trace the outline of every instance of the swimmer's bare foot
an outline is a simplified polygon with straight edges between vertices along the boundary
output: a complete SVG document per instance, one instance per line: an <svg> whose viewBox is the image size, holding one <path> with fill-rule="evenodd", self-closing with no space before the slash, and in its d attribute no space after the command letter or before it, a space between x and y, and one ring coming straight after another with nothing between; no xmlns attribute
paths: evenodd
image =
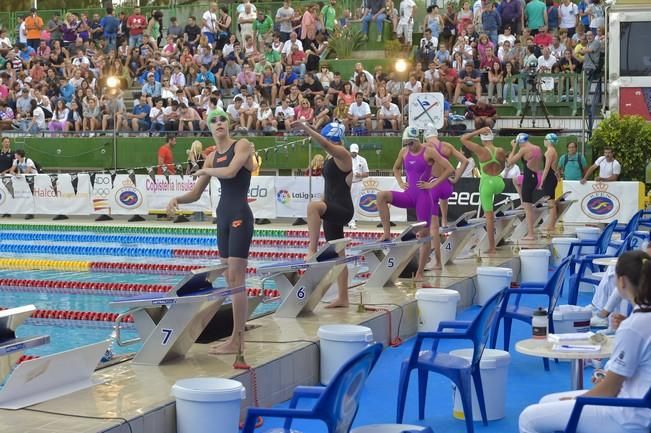
<svg viewBox="0 0 651 433"><path fill-rule="evenodd" d="M208 353L212 355L219 355L238 354L240 349L240 343L230 339L218 344L213 345L209 348Z"/></svg>
<svg viewBox="0 0 651 433"><path fill-rule="evenodd" d="M497 253L497 250L495 249L490 249L486 251L485 254L493 254Z"/></svg>
<svg viewBox="0 0 651 433"><path fill-rule="evenodd" d="M434 265L431 268L431 270L438 271L442 270L442 265L440 261L436 261Z"/></svg>
<svg viewBox="0 0 651 433"><path fill-rule="evenodd" d="M316 250L312 251L313 250L308 250L308 252L305 257L304 260L305 262L309 262L309 261L313 260L315 253L316 255Z"/></svg>
<svg viewBox="0 0 651 433"><path fill-rule="evenodd" d="M349 300L347 299L341 299L337 298L325 306L325 308L345 308L349 306Z"/></svg>
<svg viewBox="0 0 651 433"><path fill-rule="evenodd" d="M424 277L423 274L419 273L416 273L413 279L414 282L419 283L423 282L424 281Z"/></svg>
<svg viewBox="0 0 651 433"><path fill-rule="evenodd" d="M529 235L524 237L520 240L527 241L535 241L536 239L536 237L535 236L531 236Z"/></svg>
<svg viewBox="0 0 651 433"><path fill-rule="evenodd" d="M379 243L380 242L390 241L391 240L391 236L382 235L379 239Z"/></svg>

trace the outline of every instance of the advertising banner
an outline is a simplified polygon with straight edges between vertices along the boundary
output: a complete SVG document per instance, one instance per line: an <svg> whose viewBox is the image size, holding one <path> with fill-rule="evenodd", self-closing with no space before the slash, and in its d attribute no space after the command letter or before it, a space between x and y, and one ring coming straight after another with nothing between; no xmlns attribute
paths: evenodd
<svg viewBox="0 0 651 433"><path fill-rule="evenodd" d="M256 176L251 178L251 182L248 194L248 201L255 218L276 218L275 193L275 177L271 176ZM219 203L221 195L221 187L218 179L213 178L210 187L211 200L212 204L207 210L216 208Z"/></svg>
<svg viewBox="0 0 651 433"><path fill-rule="evenodd" d="M91 199L90 201L91 189L89 175L85 174L63 174L53 175L43 174L35 176L35 180L33 196L34 202L34 213L39 214L62 215L89 215L91 212Z"/></svg>
<svg viewBox="0 0 651 433"><path fill-rule="evenodd" d="M472 210L476 211L481 210L479 190L480 178L461 178L454 186L454 192L448 201L448 221L453 221L464 213ZM514 201L514 206L518 207L520 203L519 195L511 179L505 179L505 188L503 192L494 199L494 208L498 208L510 200ZM533 199L538 199L535 195Z"/></svg>
<svg viewBox="0 0 651 433"><path fill-rule="evenodd" d="M0 214L34 214L34 199L30 185L34 186L34 176L25 176L21 175L19 176L3 177L0 187Z"/></svg>
<svg viewBox="0 0 651 433"><path fill-rule="evenodd" d="M300 176L296 177L279 177L275 178L275 195L276 217L289 217L293 218L302 217L306 217L306 212L308 204L310 200L310 177L306 176ZM318 177L312 177L312 199L321 199L324 188L324 179L319 175Z"/></svg>
<svg viewBox="0 0 651 433"><path fill-rule="evenodd" d="M565 214L563 221L571 223L608 223L615 220L625 223L642 207L644 196L644 185L639 182L587 182L583 185L578 181L563 181L563 188L565 192L571 192L568 198L576 201Z"/></svg>
<svg viewBox="0 0 651 433"><path fill-rule="evenodd" d="M352 189L353 197L356 213L356 219L359 221L380 221L379 213L377 207L377 194L381 191L393 190L397 191L401 190L395 178L391 177L368 177L362 181L353 185ZM396 207L390 206L391 221L396 222L407 221L407 211Z"/></svg>
<svg viewBox="0 0 651 433"><path fill-rule="evenodd" d="M148 176L144 178L145 192L148 198L149 211L165 211L170 200L175 197L190 192L194 187L197 181L191 176L170 175L166 177L162 175L156 175L155 180ZM210 188L206 187L199 199L192 203L179 205L179 209L185 211L200 212L209 211L211 208Z"/></svg>
<svg viewBox="0 0 651 433"><path fill-rule="evenodd" d="M110 210L110 214L119 215L145 215L149 213L148 198L145 187L146 176L135 176L135 185L127 174L118 174L113 181L111 190L108 196L108 203ZM97 187L97 177L95 180L95 187ZM109 178L113 176L109 175Z"/></svg>

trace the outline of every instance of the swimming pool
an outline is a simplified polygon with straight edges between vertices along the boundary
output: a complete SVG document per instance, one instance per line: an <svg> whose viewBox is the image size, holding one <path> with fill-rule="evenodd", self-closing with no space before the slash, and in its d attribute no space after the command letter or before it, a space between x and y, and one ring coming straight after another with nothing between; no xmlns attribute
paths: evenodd
<svg viewBox="0 0 651 433"><path fill-rule="evenodd" d="M214 265L219 259L214 228L164 227L134 227L77 225L1 224L0 232L0 308L10 308L34 303L39 312L18 329L18 336L51 335L51 344L27 351L27 354L40 356L66 350L110 338L115 314L125 312L109 307L109 301L146 292L165 292L175 285L191 269ZM256 267L266 263L303 258L307 247L307 233L303 230L255 230L248 271L247 288L259 289L263 286L256 274ZM272 313L279 303L273 301L260 304L253 316ZM121 354L137 351L138 345L119 347L115 346L114 353ZM359 242L376 235L364 232L356 232L354 241ZM135 329L124 330L122 340L136 337ZM265 282L264 289L273 290L273 283ZM225 286L222 278L216 281L216 286Z"/></svg>

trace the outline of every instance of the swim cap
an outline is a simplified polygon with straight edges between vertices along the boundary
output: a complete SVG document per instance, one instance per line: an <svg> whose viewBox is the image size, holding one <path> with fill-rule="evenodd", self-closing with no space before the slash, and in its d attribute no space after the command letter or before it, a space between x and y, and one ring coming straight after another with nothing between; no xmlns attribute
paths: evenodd
<svg viewBox="0 0 651 433"><path fill-rule="evenodd" d="M345 129L344 125L338 122L331 122L323 127L320 132L322 136L330 141L335 143L339 143L343 142Z"/></svg>
<svg viewBox="0 0 651 433"><path fill-rule="evenodd" d="M558 140L558 136L554 133L550 133L545 136L545 140L548 141L553 144L557 144Z"/></svg>
<svg viewBox="0 0 651 433"><path fill-rule="evenodd" d="M516 138L516 143L521 144L526 142L529 141L529 135L525 133L519 133Z"/></svg>
<svg viewBox="0 0 651 433"><path fill-rule="evenodd" d="M402 136L402 140L403 142L408 141L419 140L419 134L418 130L414 127L408 126L410 127L405 128L405 129Z"/></svg>
<svg viewBox="0 0 651 433"><path fill-rule="evenodd" d="M220 108L218 107L208 113L207 118L207 123L209 124L211 123L211 119L215 117L220 117L220 116L225 118L228 120L226 120L230 128L230 119L228 114Z"/></svg>
<svg viewBox="0 0 651 433"><path fill-rule="evenodd" d="M428 124L424 130L423 136L424 140L432 137L438 137L438 130L432 124Z"/></svg>
<svg viewBox="0 0 651 433"><path fill-rule="evenodd" d="M494 135L492 131L490 132L492 133L484 134L480 134L480 137L481 141L491 141L494 139Z"/></svg>

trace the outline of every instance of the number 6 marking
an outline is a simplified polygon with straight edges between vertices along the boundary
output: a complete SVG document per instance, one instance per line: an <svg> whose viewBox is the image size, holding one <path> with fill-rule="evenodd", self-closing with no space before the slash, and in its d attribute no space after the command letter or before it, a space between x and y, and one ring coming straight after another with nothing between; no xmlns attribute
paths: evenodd
<svg viewBox="0 0 651 433"><path fill-rule="evenodd" d="M304 299L306 295L305 292L305 287L301 286L298 290L296 294L296 297L299 299Z"/></svg>
<svg viewBox="0 0 651 433"><path fill-rule="evenodd" d="M174 331L173 330L173 329L164 328L161 330L163 335L162 341L162 345L164 346L167 345Z"/></svg>

